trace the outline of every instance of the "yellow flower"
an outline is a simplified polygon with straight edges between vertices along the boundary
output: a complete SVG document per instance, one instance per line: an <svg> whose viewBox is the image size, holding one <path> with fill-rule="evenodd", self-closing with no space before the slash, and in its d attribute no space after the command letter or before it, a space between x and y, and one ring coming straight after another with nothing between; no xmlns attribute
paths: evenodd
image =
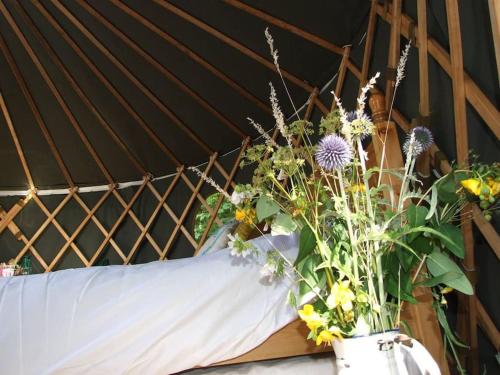
<svg viewBox="0 0 500 375"><path fill-rule="evenodd" d="M462 179L461 184L466 190L475 195L478 196L481 194L481 181L478 179L472 178L470 179L463 180Z"/></svg>
<svg viewBox="0 0 500 375"><path fill-rule="evenodd" d="M491 195L494 196L495 196L500 193L500 182L498 182L492 179L493 178L488 178L487 180L487 184L489 187L491 191Z"/></svg>
<svg viewBox="0 0 500 375"><path fill-rule="evenodd" d="M351 192L354 193L364 192L366 191L365 186L364 184L355 184L351 186Z"/></svg>
<svg viewBox="0 0 500 375"><path fill-rule="evenodd" d="M322 330L316 339L316 345L318 346L322 344L322 343L331 344L334 338L333 334L330 331L326 330Z"/></svg>
<svg viewBox="0 0 500 375"><path fill-rule="evenodd" d="M306 322L307 327L316 335L318 329L323 326L327 323L325 319L318 314L318 313L314 311L314 307L309 304L305 304L302 310L298 310L299 317Z"/></svg>
<svg viewBox="0 0 500 375"><path fill-rule="evenodd" d="M254 222L255 214L255 210L251 209L237 209L235 213L235 219L240 222L243 222L247 224L251 224Z"/></svg>
<svg viewBox="0 0 500 375"><path fill-rule="evenodd" d="M349 287L350 283L349 280L344 280L340 282L335 282L332 287L331 292L326 301L328 306L333 309L340 305L345 313L346 312L351 311L353 307L352 301L356 298L353 292Z"/></svg>
<svg viewBox="0 0 500 375"><path fill-rule="evenodd" d="M454 289L450 287L446 287L441 290L441 294L446 294L452 292Z"/></svg>

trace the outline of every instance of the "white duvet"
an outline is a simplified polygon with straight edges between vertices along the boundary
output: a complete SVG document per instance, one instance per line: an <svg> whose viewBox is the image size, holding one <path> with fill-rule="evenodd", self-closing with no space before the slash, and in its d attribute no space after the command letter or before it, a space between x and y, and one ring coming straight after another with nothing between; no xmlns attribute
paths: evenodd
<svg viewBox="0 0 500 375"><path fill-rule="evenodd" d="M115 266L68 270L45 274L0 278L0 375L37 374L167 374L198 366L202 366L240 355L257 346L273 333L294 319L297 313L285 303L291 281L286 279L270 284L263 281L260 276L261 265L232 257L227 249L202 257L130 266ZM255 245L265 250L275 246L293 258L297 252L297 236L271 236L254 240Z"/></svg>

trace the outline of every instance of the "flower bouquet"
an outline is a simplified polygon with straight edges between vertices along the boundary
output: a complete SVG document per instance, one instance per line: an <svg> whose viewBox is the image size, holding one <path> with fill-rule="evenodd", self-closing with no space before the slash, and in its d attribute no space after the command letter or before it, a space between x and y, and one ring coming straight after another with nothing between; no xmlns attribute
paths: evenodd
<svg viewBox="0 0 500 375"><path fill-rule="evenodd" d="M269 253L262 274L276 278L290 272L297 278L298 288L289 292L289 303L298 309L298 314L310 330L308 337L318 344L334 345L355 337L367 337L406 328L401 316L403 304L417 304L412 292L418 286L431 287L439 320L443 327L445 342L450 345L456 358L455 345L462 345L449 327L443 310L446 306L445 294L452 290L469 295L473 293L472 286L456 262L464 257L464 243L461 231L457 225L460 213L466 202L466 194L453 172L438 179L426 191L415 175L416 159L433 144L433 136L427 128L417 126L409 132L403 145L404 165L401 169L388 169L381 165L372 165L363 146L370 137L374 137L374 125L365 108L368 93L375 85L378 73L361 90L355 111L346 112L339 98L335 97L337 109L322 119L318 127L300 118L287 125L280 109L274 87L270 83L270 100L280 139L275 141L259 124L249 119L265 141L248 149L241 166L255 165L252 184L238 185L230 198L237 207L236 218L259 229L263 233L269 230L272 235L299 233L299 253L293 264L277 252ZM235 256L246 256L258 253L251 243L235 235L229 243ZM269 44L278 70L277 53L273 48L271 39ZM387 184L383 175L398 183ZM403 75L399 67L397 85ZM469 189L466 181L461 181L465 189ZM364 365L373 365L373 361L367 361Z"/></svg>

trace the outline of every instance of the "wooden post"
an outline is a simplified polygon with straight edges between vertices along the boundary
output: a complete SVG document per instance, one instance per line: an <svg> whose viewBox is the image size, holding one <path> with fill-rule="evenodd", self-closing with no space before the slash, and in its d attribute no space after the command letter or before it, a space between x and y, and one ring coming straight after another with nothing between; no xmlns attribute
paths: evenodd
<svg viewBox="0 0 500 375"><path fill-rule="evenodd" d="M347 66L347 61L348 63L351 47L352 46L345 46L343 55L339 69L335 91L335 95L339 98L341 97L341 94L346 74ZM333 98L331 106L331 111L333 111L336 107L336 103L335 98Z"/></svg>
<svg viewBox="0 0 500 375"><path fill-rule="evenodd" d="M389 110L394 92L396 76L396 70L398 63L400 47L401 10L402 0L394 0L392 7L391 29L390 36L390 41L388 57L386 84L385 97L387 110Z"/></svg>

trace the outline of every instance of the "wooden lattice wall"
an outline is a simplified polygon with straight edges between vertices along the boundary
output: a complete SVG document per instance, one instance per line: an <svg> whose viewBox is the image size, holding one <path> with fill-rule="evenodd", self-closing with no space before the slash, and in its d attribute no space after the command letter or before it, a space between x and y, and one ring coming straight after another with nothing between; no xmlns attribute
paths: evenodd
<svg viewBox="0 0 500 375"><path fill-rule="evenodd" d="M35 6L149 137L178 166L177 173L159 188L140 162L108 124L26 13L19 6L19 14L23 15L33 34L62 74L105 131L109 133L144 178L142 183L127 193L119 189L45 68L4 5L0 2L0 10L46 83L109 184L109 189L94 194L93 204L89 204L72 181L71 175L49 133L35 101L5 41L0 35L0 47L55 158L66 179L69 189L54 207L49 207L38 193L9 113L9 107L0 92L0 107L12 137L30 189L29 195L0 211L0 236L14 236L20 245L14 256L18 261L24 254L31 254L42 271L56 270L66 256L71 253L86 267L95 265L105 252L112 252L119 263L130 264L144 243L153 250L155 259L166 259L180 237L196 252L207 237L207 230L199 242L195 241L188 224L195 208L201 203L211 214L210 223L217 221L216 214L223 200L218 201L215 209L210 208L205 199L208 191L203 180L195 180L140 116L71 38L64 31L39 2L35 1ZM417 0L418 18L413 19L402 12L402 0L380 2L372 0L361 68L350 59L351 46L341 47L237 0L223 0L226 4L299 36L342 57L335 88L336 95L341 96L348 72L358 80L360 87L367 81L373 49L387 47L374 45L374 35L378 22L390 24L390 38L387 68L391 72L397 67L402 39L410 40L418 50L419 68L419 120L423 125L430 114L428 60L432 57L452 80L457 156L458 163L466 164L468 145L466 106L470 105L486 124L497 139L500 134L500 115L498 109L463 69L463 55L458 0L445 0L450 46L449 52L427 33L427 0ZM240 130L204 99L174 76L145 51L88 5L81 3L94 17L156 69L227 126L228 130L240 134L243 145L229 167L224 167L215 151L194 133L95 37L67 11L59 1L54 1L55 5L132 83L197 144L207 151L206 173L213 176L227 191L231 191L242 154L251 141ZM471 347L466 365L472 374L479 374L477 327L481 327L496 350L500 352L500 332L477 296L463 297L459 300L458 331ZM472 284L476 281L473 231L477 230L485 239L498 259L500 259L500 237L475 204L469 206L466 212L472 212L473 221L467 220L465 211L462 224L466 247L466 255L463 266ZM173 45L241 95L269 113L269 107L220 70L117 0L111 0L113 4L131 16L166 42ZM272 61L257 54L244 45L169 3L154 0L162 7L189 22L268 69L274 69ZM310 117L314 111L325 114L329 111L318 95L319 90L283 69L284 79L300 87L310 95L305 117ZM442 172L450 171L450 165L437 145L433 145L427 157L420 161L419 170L422 175L429 175L430 166ZM38 242L48 230L56 231L64 241L51 258L38 249ZM35 207L44 215L37 228L27 233L18 219L28 207ZM500 6L498 1L489 0L497 61L499 65ZM79 224L69 229L60 218L61 212L72 203L85 213ZM77 241L89 225L93 227L102 239L94 249L86 249ZM139 220L134 204L145 194L154 197L154 210ZM120 209L113 222L105 225L98 212L112 199ZM175 188L181 186L190 193L182 209L175 212L171 203ZM130 244L120 244L117 238L126 221L134 225L135 238ZM408 131L412 125L396 108L391 111L392 118L401 129ZM387 79L378 89L384 92L389 103L394 87L394 75L387 74ZM154 230L160 215L167 215L172 224L160 235Z"/></svg>

